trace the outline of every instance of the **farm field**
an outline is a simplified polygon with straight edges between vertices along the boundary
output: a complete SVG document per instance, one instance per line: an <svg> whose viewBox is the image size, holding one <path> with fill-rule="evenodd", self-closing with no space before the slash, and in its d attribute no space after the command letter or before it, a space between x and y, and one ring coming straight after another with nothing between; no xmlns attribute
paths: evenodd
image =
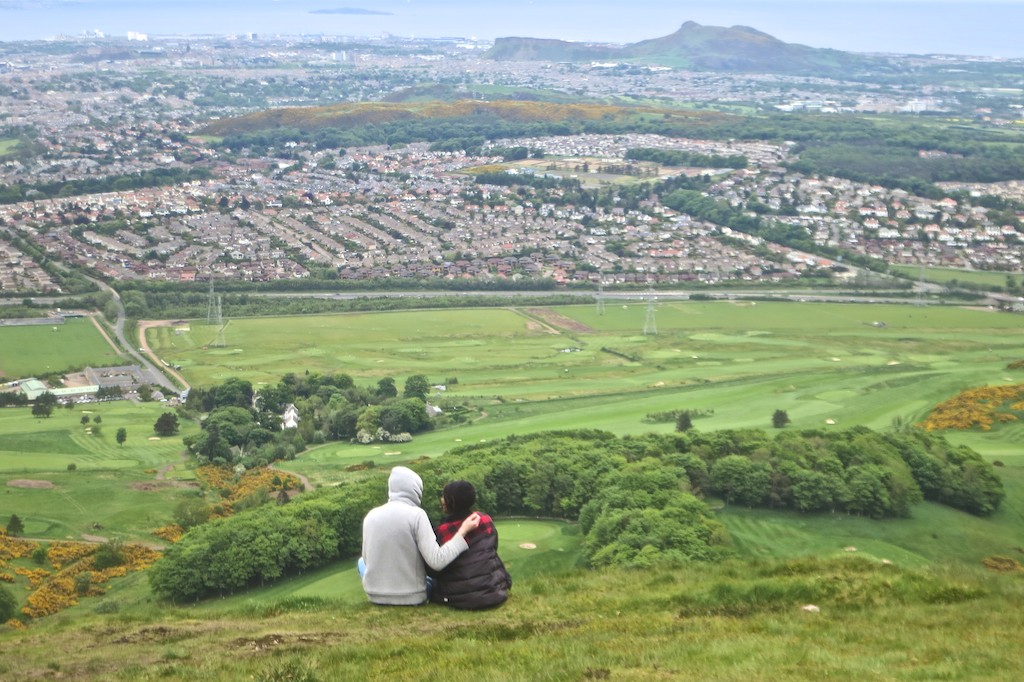
<svg viewBox="0 0 1024 682"><path fill-rule="evenodd" d="M33 418L28 408L0 409L0 478L5 484L0 501L0 519L16 514L24 521L26 537L53 539L79 539L84 535L159 543L149 532L170 522L175 504L191 492L181 481L193 478L181 456L184 449L181 438L197 428L185 422L178 436L161 439L154 435L152 426L164 409L158 404L136 404L125 401L79 405L70 410L58 406L49 419ZM116 444L117 429L125 428L128 436L123 446ZM91 418L88 426L81 424L82 416ZM162 468L164 481L156 478ZM97 428L94 418L102 418Z"/></svg>
<svg viewBox="0 0 1024 682"><path fill-rule="evenodd" d="M1024 358L1024 327L1019 316L969 308L852 304L722 302L665 302L657 305L657 334L643 335L646 304L609 305L601 316L593 305L535 309L446 310L233 320L227 330L227 348L208 348L214 329L197 323L186 333L167 328L150 329L148 338L162 358L182 366L189 381L202 386L237 375L257 383L276 381L284 372L345 372L364 385L390 375L399 382L417 372L438 383L455 376L459 382L433 398L443 407L473 406L478 417L459 426L419 435L410 443L371 446L331 443L312 450L287 466L321 483L337 481L346 466L369 460L387 464L440 454L459 444L548 429L596 427L620 434L674 430L674 423L649 423L644 416L680 408L707 412L694 423L701 430L747 427L768 428L774 409L787 410L793 428L841 428L860 424L879 429L888 428L895 417L918 423L935 404L970 386L1024 382L1024 372L1006 370L1008 363ZM1005 437L1020 430L1014 425L996 434L960 434L982 453L1023 464L1022 456Z"/></svg>
<svg viewBox="0 0 1024 682"><path fill-rule="evenodd" d="M946 284L953 280L963 283L969 283L987 287L1005 287L1008 276L1013 277L1019 284L1023 282L1019 274L1009 272L966 270L954 268L928 267L925 271L925 280L941 284ZM892 272L913 279L917 279L921 276L920 268L913 266L893 265L889 267Z"/></svg>
<svg viewBox="0 0 1024 682"><path fill-rule="evenodd" d="M38 374L62 372L72 368L81 368L88 365L97 366L111 366L120 364L124 361L107 342L89 319L70 319L59 325L28 325L22 326L0 325L0 378L24 378Z"/></svg>

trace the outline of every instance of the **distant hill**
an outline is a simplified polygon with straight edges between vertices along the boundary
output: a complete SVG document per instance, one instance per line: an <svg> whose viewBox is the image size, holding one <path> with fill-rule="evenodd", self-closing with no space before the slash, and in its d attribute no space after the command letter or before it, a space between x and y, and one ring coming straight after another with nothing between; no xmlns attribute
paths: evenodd
<svg viewBox="0 0 1024 682"><path fill-rule="evenodd" d="M499 38L485 56L491 59L505 61L549 61L572 62L609 60L635 64L655 64L701 71L749 73L774 73L796 75L840 76L863 70L891 70L891 61L885 58L787 43L750 27L740 26L727 27L704 26L688 20L674 34L618 47L555 40L513 37Z"/></svg>

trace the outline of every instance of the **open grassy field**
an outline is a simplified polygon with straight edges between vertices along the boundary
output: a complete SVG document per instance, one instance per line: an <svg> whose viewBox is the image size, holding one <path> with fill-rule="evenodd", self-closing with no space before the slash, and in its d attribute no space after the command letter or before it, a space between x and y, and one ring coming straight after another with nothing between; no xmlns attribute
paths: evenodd
<svg viewBox="0 0 1024 682"><path fill-rule="evenodd" d="M0 157L6 156L14 151L17 147L19 140L12 138L0 138Z"/></svg>
<svg viewBox="0 0 1024 682"><path fill-rule="evenodd" d="M951 565L979 565L982 559L991 556L1010 556L1024 561L1023 533L1024 525L1024 468L1015 467L1000 470L1008 495L1000 509L990 518L981 518L937 504L923 503L915 506L910 519L880 521L840 514L806 514L727 507L719 510L717 517L728 527L739 556L756 559L786 559L799 556L834 557L849 553L848 548L855 548L857 555L877 560L889 560L902 566L917 567Z"/></svg>
<svg viewBox="0 0 1024 682"><path fill-rule="evenodd" d="M5 484L0 495L0 518L5 522L14 513L25 522L25 536L52 539L78 539L85 535L160 542L148 532L171 521L173 509L179 500L193 492L181 482L191 476L181 455L184 449L181 438L197 428L186 423L178 436L162 439L155 436L152 426L163 410L159 404L140 404L120 401L85 405L69 410L59 406L49 419L33 418L28 408L0 409L0 480ZM116 444L115 434L119 428L126 428L127 439L123 446ZM102 418L98 428L93 420L87 427L80 422L83 416ZM53 487L31 487L18 481L38 481ZM159 470L164 470L163 480L157 480Z"/></svg>
<svg viewBox="0 0 1024 682"><path fill-rule="evenodd" d="M43 373L57 372L88 366L111 366L124 362L98 331L90 319L71 319L60 325L32 325L20 326L0 325L0 378L23 378Z"/></svg>
<svg viewBox="0 0 1024 682"><path fill-rule="evenodd" d="M600 427L620 434L674 430L673 423L645 423L645 415L675 409L705 410L710 414L695 421L696 428L769 427L774 410L786 410L795 428L840 428L859 424L886 429L896 417L919 422L935 404L970 386L1024 382L1024 372L1005 370L1008 363L1024 358L1024 331L1019 316L969 308L852 304L717 302L665 302L656 307L657 334L644 335L645 303L607 305L603 316L592 305L537 309L447 310L234 320L229 327L227 348L208 348L215 329L195 323L187 333L165 328L151 329L148 336L162 358L182 365L189 381L202 386L236 375L257 382L275 382L284 372L346 372L365 385L389 375L400 381L417 372L440 384L455 376L459 381L434 398L443 406L474 405L477 419L456 427L417 436L413 442L390 447L332 443L313 450L288 466L321 482L336 481L345 466L371 459L383 463L441 454L455 445L519 433L559 428ZM1009 446L1013 439L975 434L978 451L1024 465L1024 454Z"/></svg>
<svg viewBox="0 0 1024 682"><path fill-rule="evenodd" d="M1011 276L1020 285L1024 280L1019 273L967 270L953 268L927 267L924 276L927 281L942 284L946 284L953 280L963 283L969 283L987 287L991 286L1006 287L1007 277ZM916 280L921 276L920 267L912 266L892 265L889 269L894 273Z"/></svg>

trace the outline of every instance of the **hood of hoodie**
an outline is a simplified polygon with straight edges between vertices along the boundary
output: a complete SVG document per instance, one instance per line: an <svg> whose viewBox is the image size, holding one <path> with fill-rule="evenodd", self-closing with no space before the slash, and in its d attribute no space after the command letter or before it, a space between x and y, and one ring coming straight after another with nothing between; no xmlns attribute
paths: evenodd
<svg viewBox="0 0 1024 682"><path fill-rule="evenodd" d="M400 501L419 506L422 498L423 485L421 477L409 468L399 466L393 468L388 480L389 501Z"/></svg>

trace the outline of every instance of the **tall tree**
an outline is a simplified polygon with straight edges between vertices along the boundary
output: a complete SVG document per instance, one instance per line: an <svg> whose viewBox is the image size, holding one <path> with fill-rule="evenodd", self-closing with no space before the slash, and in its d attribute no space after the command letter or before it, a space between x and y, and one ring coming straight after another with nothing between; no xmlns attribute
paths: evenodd
<svg viewBox="0 0 1024 682"><path fill-rule="evenodd" d="M786 410L778 409L774 411L772 418L772 423L775 428L783 428L791 421Z"/></svg>
<svg viewBox="0 0 1024 682"><path fill-rule="evenodd" d="M386 377L378 380L376 392L377 396L383 399L396 397L398 393L394 378Z"/></svg>
<svg viewBox="0 0 1024 682"><path fill-rule="evenodd" d="M403 396L406 398L417 398L425 400L430 388L430 385L425 375L417 374L409 377L404 384Z"/></svg>
<svg viewBox="0 0 1024 682"><path fill-rule="evenodd" d="M6 531L9 536L20 536L24 531L24 525L21 519L16 514L12 514L6 526Z"/></svg>
<svg viewBox="0 0 1024 682"><path fill-rule="evenodd" d="M117 430L116 435L116 440L119 445L122 446L126 440L127 436L127 432L125 427L122 427Z"/></svg>
<svg viewBox="0 0 1024 682"><path fill-rule="evenodd" d="M160 436L170 436L178 431L179 425L177 415L171 412L163 412L154 425L154 431Z"/></svg>
<svg viewBox="0 0 1024 682"><path fill-rule="evenodd" d="M34 402L32 408L32 415L34 416L47 418L51 416L53 410L57 403L57 398L53 393L46 391L38 396Z"/></svg>

